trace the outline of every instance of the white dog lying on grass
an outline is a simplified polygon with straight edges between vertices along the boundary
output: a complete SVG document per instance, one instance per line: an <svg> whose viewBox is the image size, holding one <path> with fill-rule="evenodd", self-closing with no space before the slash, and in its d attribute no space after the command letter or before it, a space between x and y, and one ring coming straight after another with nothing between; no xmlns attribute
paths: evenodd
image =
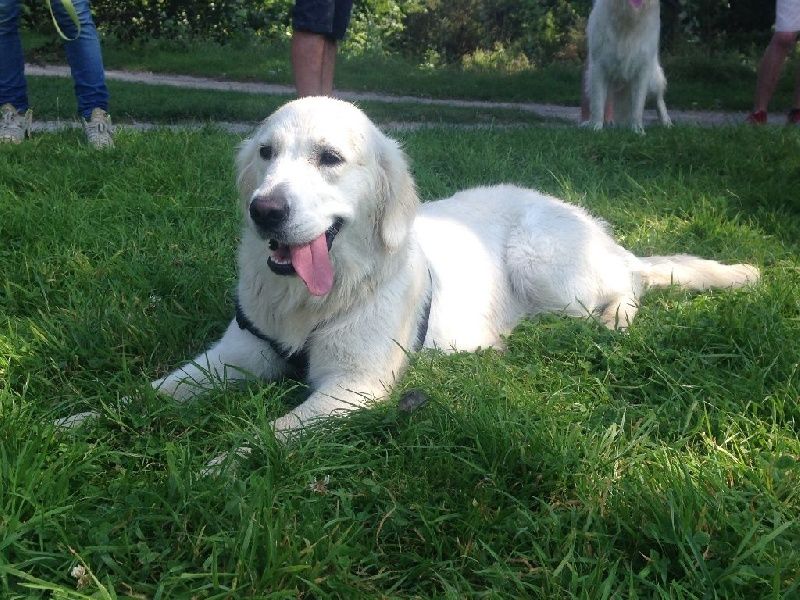
<svg viewBox="0 0 800 600"><path fill-rule="evenodd" d="M244 224L238 262L239 274L237 312L220 341L192 361L152 384L158 391L183 401L218 383L253 376L270 379L293 373L305 376L313 391L307 400L274 422L274 430L282 436L319 418L364 406L367 401L384 396L408 363L408 352L424 348L469 351L496 345L525 317L547 312L596 318L610 328L626 328L635 316L640 297L651 287L675 285L697 290L713 287L737 287L759 279L759 270L747 264L726 265L690 256L636 257L613 240L604 224L582 209L536 191L508 185L471 189L441 201L420 205L404 152L357 108L342 101L319 97L292 101L273 113L241 147L237 158L238 180Z"/></svg>
<svg viewBox="0 0 800 600"><path fill-rule="evenodd" d="M589 124L596 130L603 129L606 101L610 97L616 121L631 128L638 133L644 133L643 116L647 93L655 96L658 116L662 125L671 126L664 99L666 79L658 58L660 26L660 8L658 0L596 0L588 21L587 32L589 56L586 83L586 92L590 102L591 120Z"/></svg>

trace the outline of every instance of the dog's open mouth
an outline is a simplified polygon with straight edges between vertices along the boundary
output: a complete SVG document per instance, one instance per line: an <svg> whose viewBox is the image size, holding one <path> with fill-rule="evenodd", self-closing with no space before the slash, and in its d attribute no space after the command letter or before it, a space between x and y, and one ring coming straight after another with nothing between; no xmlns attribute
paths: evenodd
<svg viewBox="0 0 800 600"><path fill-rule="evenodd" d="M333 241L343 225L342 218L336 218L331 226L316 238L305 244L297 245L289 245L273 239L268 240L271 253L267 260L268 267L277 275L297 275L302 279L311 294L317 296L322 296L328 293L332 287L334 276L329 254Z"/></svg>

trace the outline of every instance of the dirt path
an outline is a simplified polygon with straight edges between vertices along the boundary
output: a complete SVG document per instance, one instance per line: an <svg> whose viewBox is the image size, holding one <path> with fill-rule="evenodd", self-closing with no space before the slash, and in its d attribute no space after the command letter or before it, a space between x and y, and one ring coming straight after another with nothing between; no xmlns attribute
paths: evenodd
<svg viewBox="0 0 800 600"><path fill-rule="evenodd" d="M546 119L578 123L579 109L575 107L539 103L501 102L453 99L439 99L337 90L336 96L351 101L369 101L389 103L411 103L468 108L499 109L510 109L529 112ZM106 70L106 76L109 80L152 85L170 86L191 89L228 91L292 97L294 93L293 86L263 83L229 81L200 77L114 70ZM733 112L670 110L670 116L675 124L685 124L714 126L738 124L743 122L745 114ZM70 77L69 68L65 66L27 64L25 69L27 75ZM252 128L252 124L228 123L220 125L238 132L240 127ZM645 122L652 122L656 120L654 111L649 110L645 112ZM414 124L397 123L394 128L414 128ZM148 124L133 124L145 128Z"/></svg>

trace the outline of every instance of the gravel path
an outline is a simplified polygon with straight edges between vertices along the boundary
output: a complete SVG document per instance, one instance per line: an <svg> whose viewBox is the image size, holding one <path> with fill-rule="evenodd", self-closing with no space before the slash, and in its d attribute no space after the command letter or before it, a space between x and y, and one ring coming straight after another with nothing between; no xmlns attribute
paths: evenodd
<svg viewBox="0 0 800 600"><path fill-rule="evenodd" d="M469 108L498 109L511 109L529 112L546 119L577 123L579 118L579 108L575 107L538 103L479 101L475 100L439 99L337 90L336 96L351 101L369 101L389 103L412 103ZM263 83L229 81L200 77L114 70L106 70L106 78L110 80L151 85L169 86L192 89L229 91L293 97L294 92L293 86ZM674 123L710 126L741 124L745 114L734 112L670 110L670 115ZM70 77L69 67L64 66L27 64L25 70L27 75ZM238 133L251 131L254 123L217 123L221 128ZM72 126L68 121L40 122L35 129L54 129ZM413 123L392 123L387 126L391 129L412 129L426 126ZM645 122L656 122L655 111L649 110L645 112ZM125 125L143 129L156 127L147 123L134 123ZM191 123L179 126L183 128L195 126ZM197 124L199 128L205 125Z"/></svg>

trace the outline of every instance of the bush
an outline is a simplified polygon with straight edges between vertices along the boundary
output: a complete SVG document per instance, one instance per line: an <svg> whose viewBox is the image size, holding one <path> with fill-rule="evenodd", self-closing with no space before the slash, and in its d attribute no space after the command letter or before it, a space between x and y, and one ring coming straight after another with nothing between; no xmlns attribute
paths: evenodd
<svg viewBox="0 0 800 600"><path fill-rule="evenodd" d="M403 54L433 66L442 63L461 63L473 66L529 66L558 60L581 58L586 20L591 8L591 0L356 0L344 51L351 53L375 52ZM283 41L289 34L293 0L215 0L204 2L193 0L93 0L99 28L124 42L139 39L167 39L179 42L199 38L224 42L243 36ZM774 4L760 0L663 0L662 5L664 42L667 49L677 40L686 40L708 46L723 46L757 34L760 43L774 20ZM42 2L26 3L25 20L35 28L51 28L49 15Z"/></svg>

